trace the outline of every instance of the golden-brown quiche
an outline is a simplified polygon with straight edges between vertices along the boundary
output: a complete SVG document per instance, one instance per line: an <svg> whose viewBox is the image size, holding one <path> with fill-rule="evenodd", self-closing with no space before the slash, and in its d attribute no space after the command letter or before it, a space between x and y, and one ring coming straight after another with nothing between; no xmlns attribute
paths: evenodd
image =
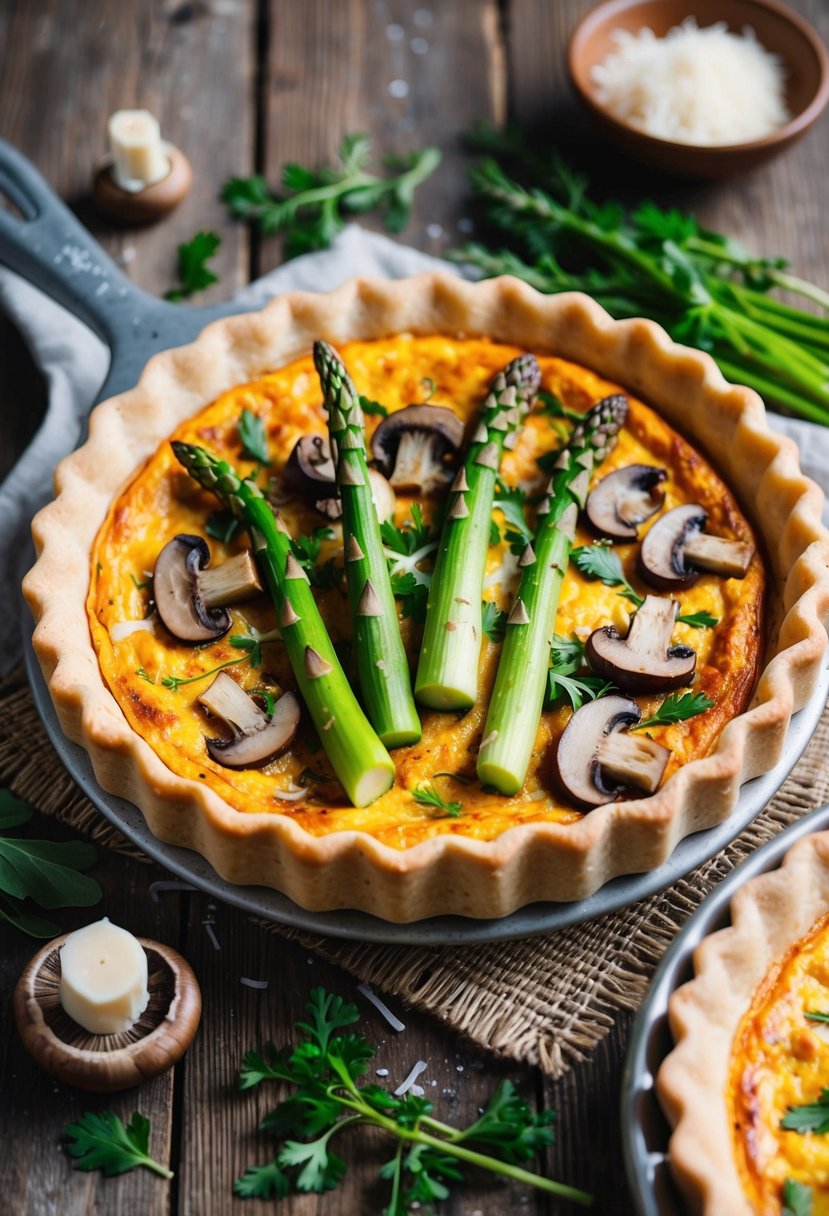
<svg viewBox="0 0 829 1216"><path fill-rule="evenodd" d="M829 1210L829 845L829 833L819 832L804 839L791 848L780 868L749 881L732 900L730 927L706 937L695 953L695 978L676 992L670 1002L670 1020L676 1044L658 1073L658 1091L674 1128L670 1144L670 1163L691 1211L709 1216L777 1216L789 1212L824 1216Z"/></svg>
<svg viewBox="0 0 829 1216"><path fill-rule="evenodd" d="M159 838L199 850L230 881L272 885L308 908L356 907L401 922L440 913L498 917L534 900L584 897L614 875L657 867L684 834L721 821L734 804L741 783L777 762L791 713L809 699L825 647L829 583L820 491L799 473L794 445L768 431L757 395L725 384L709 358L675 346L651 322L614 322L584 296L542 297L511 279L473 285L431 274L401 283L356 282L326 296L288 295L257 314L213 324L193 345L152 359L137 387L94 411L89 441L58 469L58 496L34 523L40 558L26 580L26 593L39 621L34 643L66 734L89 750L100 784L137 802ZM369 448L397 492L373 489L375 505L389 517L383 534L408 662L417 663L430 567L444 517L465 510L458 452L473 439L492 379L525 351L536 357L542 388L502 461L485 569L477 696L448 710L420 704L421 733L393 749L393 785L354 805L337 781L324 732L335 714L311 726L278 633L297 618L250 586L250 597L223 608L222 628L179 638L162 608L162 554L198 571L235 570L249 545L220 500L188 477L169 443L197 445L256 482L293 540L294 576L312 580L315 603L344 669L356 664L344 574L351 551L317 465L327 421L309 349L318 338L335 344L360 394ZM559 445L589 406L625 393L626 423L590 481L591 497L574 541L583 558L566 569L555 627L562 660L532 739L526 776L516 793L498 793L474 780L505 621L523 623L516 589ZM663 753L664 779L651 797L590 798L562 760L571 706L616 682L624 695L590 701L591 707L621 701L648 729L635 737ZM240 763L229 759L210 689L221 674L269 716L280 706L289 742ZM716 545L744 550L742 568L677 580L664 564L700 516ZM618 654L634 636L637 616L641 635L658 622L678 674L653 683L644 663L626 686ZM438 457L429 474L411 472L423 454L403 429L427 410ZM608 525L608 494L618 482L631 490L635 524ZM668 687L697 698L701 710L677 722L663 711ZM586 646L593 670L586 683L568 659Z"/></svg>

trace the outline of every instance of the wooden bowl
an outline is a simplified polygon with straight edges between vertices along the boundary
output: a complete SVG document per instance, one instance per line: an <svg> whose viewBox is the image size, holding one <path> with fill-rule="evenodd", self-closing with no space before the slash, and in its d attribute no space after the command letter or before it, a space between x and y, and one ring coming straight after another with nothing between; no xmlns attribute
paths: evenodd
<svg viewBox="0 0 829 1216"><path fill-rule="evenodd" d="M819 35L803 18L775 0L605 0L587 13L572 34L568 50L568 66L573 85L603 133L632 157L673 175L689 178L716 178L753 168L774 156L803 135L817 120L829 100L829 55ZM723 20L735 34L750 26L765 49L780 56L786 71L786 101L791 120L764 138L733 145L692 145L654 137L615 117L597 98L590 71L613 49L612 32L621 29L634 33L647 26L660 38L688 17L694 17L701 28Z"/></svg>

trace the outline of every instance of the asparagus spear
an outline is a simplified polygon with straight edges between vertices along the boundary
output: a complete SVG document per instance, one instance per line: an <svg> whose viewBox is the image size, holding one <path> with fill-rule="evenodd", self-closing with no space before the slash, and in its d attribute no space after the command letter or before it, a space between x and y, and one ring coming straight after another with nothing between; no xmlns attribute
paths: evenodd
<svg viewBox="0 0 829 1216"><path fill-rule="evenodd" d="M346 578L353 625L356 661L362 696L370 720L387 748L416 742L421 737L421 726L413 698L408 663L399 628L396 603L393 595L368 473L362 413L356 389L336 352L324 341L314 343L314 358L327 407L331 450L335 457L337 484L341 501Z"/></svg>
<svg viewBox="0 0 829 1216"><path fill-rule="evenodd" d="M289 535L283 521L275 515L261 491L253 482L241 479L231 465L196 446L174 441L172 446L178 460L198 483L218 496L250 533L256 563L273 599L280 631L299 689L335 771L353 804L365 807L386 791L395 779L392 760L363 713L341 667L304 572L292 554Z"/></svg>
<svg viewBox="0 0 829 1216"><path fill-rule="evenodd" d="M453 484L451 502L443 527L428 600L426 622L415 686L415 696L421 704L439 709L464 709L472 706L477 696L478 666L482 635L481 596L488 548L495 484L504 447L522 422L540 385L540 369L533 355L522 355L495 376L483 408L482 417L461 470Z"/></svg>
<svg viewBox="0 0 829 1216"><path fill-rule="evenodd" d="M539 505L536 536L521 558L522 573L516 599L509 618L477 762L479 780L507 796L516 793L524 782L542 708L559 595L574 537L579 508L583 507L593 469L612 449L627 414L628 400L617 393L598 402L577 425L555 463L544 498Z"/></svg>

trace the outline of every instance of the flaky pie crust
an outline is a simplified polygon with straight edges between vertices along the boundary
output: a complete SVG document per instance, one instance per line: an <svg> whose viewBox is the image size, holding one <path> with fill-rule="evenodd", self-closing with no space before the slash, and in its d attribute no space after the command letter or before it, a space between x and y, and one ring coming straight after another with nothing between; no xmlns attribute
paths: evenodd
<svg viewBox="0 0 829 1216"><path fill-rule="evenodd" d="M394 922L407 922L439 914L497 918L535 901L583 899L617 875L655 869L686 834L721 823L734 806L742 783L771 768L780 758L790 717L811 698L821 668L829 619L829 533L821 526L822 491L800 472L795 443L770 431L761 400L752 390L727 385L710 357L672 343L660 326L645 320L614 321L595 302L577 292L548 297L509 277L473 284L439 273L394 282L355 280L328 294L295 293L280 297L257 313L230 317L207 326L194 343L152 357L136 387L100 405L91 416L88 441L56 469L56 497L32 523L39 559L24 581L24 591L37 622L33 642L64 733L88 751L100 786L139 805L152 832L163 841L196 850L229 882L275 887L307 910L359 909ZM429 839L405 850L390 849L366 833L347 830L315 838L279 814L239 814L212 791L174 774L128 725L99 671L85 613L91 547L113 497L174 428L220 394L299 357L319 337L336 344L405 333L487 337L582 364L642 398L711 457L765 544L769 575L771 645L749 708L726 726L713 753L678 770L654 796L602 806L574 824L534 823L513 828L490 843L452 835Z"/></svg>
<svg viewBox="0 0 829 1216"><path fill-rule="evenodd" d="M729 1117L727 1093L734 1038L760 984L774 964L829 911L829 831L806 836L787 852L781 867L748 881L731 901L731 926L705 937L694 953L695 978L674 992L668 1008L675 1047L662 1064L656 1081L660 1101L673 1127L669 1151L672 1171L694 1216L755 1216L755 1210L743 1187L733 1153L733 1133Z"/></svg>

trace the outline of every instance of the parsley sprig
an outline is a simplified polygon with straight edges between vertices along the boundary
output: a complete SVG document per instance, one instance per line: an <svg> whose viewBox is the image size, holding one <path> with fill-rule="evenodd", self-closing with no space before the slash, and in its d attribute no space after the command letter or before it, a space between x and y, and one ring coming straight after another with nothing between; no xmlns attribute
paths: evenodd
<svg viewBox="0 0 829 1216"><path fill-rule="evenodd" d="M604 544L594 544L574 548L571 553L571 557L580 573L589 580L602 582L606 586L618 589L617 594L639 608L644 602L644 597L637 593L625 576L618 553ZM681 622L695 628L714 628L718 623L718 618L705 611L695 613L678 615L677 622Z"/></svg>
<svg viewBox="0 0 829 1216"><path fill-rule="evenodd" d="M714 706L715 702L703 693L687 692L683 693L675 692L668 696L651 717L642 720L630 728L631 732L648 728L673 724L686 720L703 713Z"/></svg>
<svg viewBox="0 0 829 1216"><path fill-rule="evenodd" d="M108 1177L121 1174L140 1166L148 1169L167 1179L173 1178L172 1172L149 1155L150 1120L136 1111L126 1127L113 1112L86 1112L78 1122L65 1125L64 1131L70 1142L67 1146L67 1152L76 1159L75 1168L82 1171L100 1170Z"/></svg>
<svg viewBox="0 0 829 1216"><path fill-rule="evenodd" d="M264 419L249 409L243 408L238 424L238 432L244 455L262 466L266 466L270 463L269 458L267 437Z"/></svg>
<svg viewBox="0 0 829 1216"><path fill-rule="evenodd" d="M783 1208L781 1216L813 1216L813 1195L810 1187L793 1179L786 1179L783 1186L782 1193Z"/></svg>
<svg viewBox="0 0 829 1216"><path fill-rule="evenodd" d="M326 562L319 564L319 555L323 541L334 538L334 532L330 527L324 526L314 530L311 534L298 536L291 539L291 546L294 556L305 571L311 585L321 590L328 590L340 586L342 579L342 568L337 566L333 558L329 558Z"/></svg>
<svg viewBox="0 0 829 1216"><path fill-rule="evenodd" d="M166 293L166 298L173 302L179 302L218 281L218 276L207 266L207 262L215 255L221 243L221 239L214 231L200 231L188 242L178 245L178 273L180 282Z"/></svg>
<svg viewBox="0 0 829 1216"><path fill-rule="evenodd" d="M93 845L80 841L60 842L28 839L6 834L29 822L33 813L31 808L6 790L0 790L0 918L33 937L50 938L59 933L59 927L51 921L29 912L26 901L30 901L41 908L90 907L102 898L102 891L97 882L85 873L96 861L97 854Z"/></svg>
<svg viewBox="0 0 829 1216"><path fill-rule="evenodd" d="M812 1132L818 1134L824 1134L829 1132L829 1088L823 1088L817 1102L789 1107L780 1122L781 1129L796 1131L802 1133Z"/></svg>
<svg viewBox="0 0 829 1216"><path fill-rule="evenodd" d="M183 686L201 681L232 665L249 661L250 655L246 653L237 658L227 660L208 670L192 677L184 678L168 675L163 675L160 681L162 686L176 692Z"/></svg>
<svg viewBox="0 0 829 1216"><path fill-rule="evenodd" d="M565 697L574 712L583 706L586 702L603 697L617 691L611 682L593 674L578 674L584 663L585 644L574 634L569 640L555 634L551 654L545 702L547 710Z"/></svg>
<svg viewBox="0 0 829 1216"><path fill-rule="evenodd" d="M331 1141L345 1127L371 1127L387 1133L397 1141L393 1157L381 1168L380 1175L392 1185L386 1216L405 1216L413 1207L446 1199L450 1184L462 1180L462 1166L475 1166L586 1206L591 1202L589 1194L526 1170L522 1165L552 1143L552 1111L533 1113L508 1081L502 1082L477 1120L464 1130L450 1126L432 1117L433 1104L411 1093L399 1097L374 1084L357 1085L375 1051L361 1034L343 1032L359 1019L356 1006L315 987L307 1004L308 1020L295 1024L300 1036L298 1044L278 1050L269 1042L262 1052L250 1051L244 1058L240 1080L243 1090L267 1081L288 1082L295 1091L264 1117L261 1127L283 1143L269 1163L248 1168L233 1186L236 1195L278 1199L296 1191L320 1193L336 1188L346 1172L346 1162L331 1150Z"/></svg>
<svg viewBox="0 0 829 1216"><path fill-rule="evenodd" d="M404 618L410 617L421 624L425 619L428 591L431 581L431 572L421 569L421 563L430 557L438 545L438 540L428 524L424 522L420 505L415 501L411 507L411 518L404 521L400 529L391 521L382 521L380 528L391 581L393 595L402 601L402 610Z"/></svg>
<svg viewBox="0 0 829 1216"><path fill-rule="evenodd" d="M282 194L274 194L262 175L228 179L221 194L235 217L254 221L264 234L285 233L285 256L289 258L313 250L327 248L344 227L348 216L383 209L385 226L391 232L401 232L408 222L416 188L438 167L442 156L438 148L428 147L407 157L387 158L385 163L394 172L387 178L368 173L367 166L371 156L371 142L365 134L349 134L342 140L337 164L311 169L296 163L285 163L282 172Z"/></svg>
<svg viewBox="0 0 829 1216"><path fill-rule="evenodd" d="M232 635L229 643L235 648L245 651L253 668L261 668L263 660L262 648L264 644L281 640L281 634L278 628L266 632L258 630L248 623L248 634Z"/></svg>

